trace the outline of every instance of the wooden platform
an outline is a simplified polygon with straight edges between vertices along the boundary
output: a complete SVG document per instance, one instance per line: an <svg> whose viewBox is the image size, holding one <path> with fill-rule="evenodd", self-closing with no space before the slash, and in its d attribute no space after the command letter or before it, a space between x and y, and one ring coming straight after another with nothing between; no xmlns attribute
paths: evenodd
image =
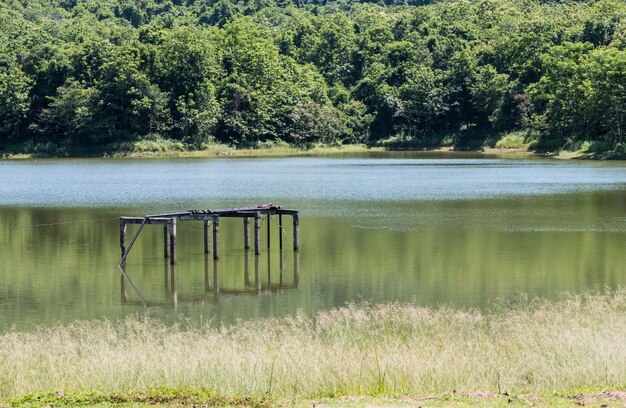
<svg viewBox="0 0 626 408"><path fill-rule="evenodd" d="M261 251L260 242L260 225L261 217L265 215L267 222L267 247L270 248L271 240L270 216L278 215L279 244L281 251L283 246L283 215L292 216L293 228L293 251L299 250L299 211L290 209L284 209L281 205L267 204L249 207L212 210L193 210L171 213L148 215L141 217L120 217L120 244L122 256L118 266L124 264L131 249L145 225L163 225L164 247L164 256L169 257L171 265L176 263L176 229L178 221L202 221L204 225L204 253L211 253L211 246L210 225L212 225L212 250L214 259L219 259L219 221L221 217L236 218L243 218L244 234L244 249L250 249L250 233L249 229L250 219L254 218L254 243L255 255L260 255ZM127 224L140 224L138 228L127 247Z"/></svg>

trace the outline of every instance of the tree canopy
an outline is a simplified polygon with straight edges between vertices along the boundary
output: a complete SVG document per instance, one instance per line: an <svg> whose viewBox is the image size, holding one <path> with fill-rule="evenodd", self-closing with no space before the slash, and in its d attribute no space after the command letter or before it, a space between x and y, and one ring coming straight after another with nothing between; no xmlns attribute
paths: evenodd
<svg viewBox="0 0 626 408"><path fill-rule="evenodd" d="M363 142L374 145L396 140L414 147L436 145L446 136L459 146L481 144L496 133L522 131L538 150L577 146L583 142L598 142L611 149L624 149L626 118L626 4L618 0L336 0L8 0L0 3L0 149L44 143L53 151L85 151L155 137L176 141L197 149L214 142L245 147L278 141L299 145Z"/></svg>

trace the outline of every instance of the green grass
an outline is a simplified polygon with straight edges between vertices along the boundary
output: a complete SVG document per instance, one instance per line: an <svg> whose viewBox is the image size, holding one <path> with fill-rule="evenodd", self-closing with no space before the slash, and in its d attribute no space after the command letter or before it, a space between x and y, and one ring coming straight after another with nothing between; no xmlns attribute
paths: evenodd
<svg viewBox="0 0 626 408"><path fill-rule="evenodd" d="M0 158L15 159L70 157L104 157L127 158L180 157L270 157L293 156L322 155L338 155L379 151L383 148L374 148L361 144L333 145L313 145L305 147L291 146L284 143L272 143L268 142L260 143L258 148L236 148L220 144L204 144L199 149L178 141L166 140L156 136L151 138L132 142L123 142L111 144L87 151L70 151L60 150L51 144L29 146L25 148L16 147L0 152Z"/></svg>
<svg viewBox="0 0 626 408"><path fill-rule="evenodd" d="M568 147L569 150L563 150L558 153L558 158L569 159L582 159L605 160L626 160L626 144L618 144L613 147L605 141L586 141L574 144Z"/></svg>
<svg viewBox="0 0 626 408"><path fill-rule="evenodd" d="M460 406L475 399L490 404L529 394L571 402L567 389L588 393L603 390L625 390L626 383L626 290L604 295L567 296L557 303L521 299L513 305L495 307L494 312L446 308L428 309L407 304L351 305L310 316L301 313L285 318L268 318L219 327L182 322L172 327L147 317L135 317L116 322L106 321L79 322L26 332L10 331L0 335L0 402L19 405L161 404L256 405L323 400L338 404L351 403L344 396L379 399L390 398L399 403L406 397L432 396L433 406L449 400Z"/></svg>
<svg viewBox="0 0 626 408"><path fill-rule="evenodd" d="M527 132L521 131L516 132L512 132L505 134L495 143L495 147L501 149L522 149L527 150L530 145L526 140Z"/></svg>
<svg viewBox="0 0 626 408"><path fill-rule="evenodd" d="M378 142L377 145L389 150L423 150L443 148L453 148L458 135L454 133L439 133L426 136L416 136L401 134L391 136Z"/></svg>
<svg viewBox="0 0 626 408"><path fill-rule="evenodd" d="M58 406L110 406L165 405L169 406L176 405L198 405L198 404L221 407L236 406L261 407L269 406L269 402L262 399L227 397L218 396L206 391L202 391L186 388L176 389L156 388L145 391L134 391L130 392L106 394L98 392L74 392L66 393L62 391L25 395L8 401L6 405L25 407Z"/></svg>
<svg viewBox="0 0 626 408"><path fill-rule="evenodd" d="M626 392L591 391L581 392L574 390L564 393L550 393L542 395L532 394L495 394L484 392L467 392L436 395L378 396L343 396L332 398L302 399L294 398L267 398L263 399L223 397L213 395L209 392L190 389L166 389L160 388L146 391L138 391L119 394L104 394L91 392L73 393L54 392L23 396L6 402L6 406L31 408L40 407L142 407L165 406L186 407L190 406L219 407L256 407L260 408L283 407L336 407L340 408L381 407L460 407L522 407L535 406L558 407L592 406L601 407L623 407L626 401Z"/></svg>

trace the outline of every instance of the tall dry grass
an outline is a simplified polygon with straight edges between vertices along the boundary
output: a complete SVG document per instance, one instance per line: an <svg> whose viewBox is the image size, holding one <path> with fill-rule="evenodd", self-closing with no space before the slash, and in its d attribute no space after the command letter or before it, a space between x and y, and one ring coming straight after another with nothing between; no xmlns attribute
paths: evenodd
<svg viewBox="0 0 626 408"><path fill-rule="evenodd" d="M534 392L589 386L626 387L626 290L606 295L570 296L556 303L525 301L492 313L453 310L449 308L430 309L404 304L352 305L311 316L300 314L286 318L251 321L220 328L182 323L173 328L147 318L131 318L118 322L105 321L85 322L28 332L10 332L0 335L0 398L6 398L29 393L56 390L90 390L118 392L163 386L203 388L225 396L286 396L313 397L343 394L418 394L470 390Z"/></svg>

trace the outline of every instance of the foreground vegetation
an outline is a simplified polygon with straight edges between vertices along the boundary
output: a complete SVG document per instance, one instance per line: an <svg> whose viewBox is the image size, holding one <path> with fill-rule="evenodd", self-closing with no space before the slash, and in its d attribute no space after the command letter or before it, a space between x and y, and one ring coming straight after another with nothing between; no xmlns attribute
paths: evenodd
<svg viewBox="0 0 626 408"><path fill-rule="evenodd" d="M80 322L27 332L10 331L0 335L0 401L41 404L84 399L96 403L155 402L196 400L219 405L255 405L290 400L299 401L346 396L386 396L398 399L404 396L435 396L433 400L456 397L460 405L464 398L519 398L523 395L566 398L575 391L623 390L626 386L626 290L606 295L569 296L556 303L523 299L488 312L454 310L446 307L427 309L404 304L352 305L311 316L299 315L242 322L226 327L183 322L171 327L149 318L133 317L118 322L104 321Z"/></svg>
<svg viewBox="0 0 626 408"><path fill-rule="evenodd" d="M460 150L484 146L520 146L546 152L563 148L624 154L626 54L626 3L616 0L481 0L477 1L393 0L374 2L363 0L208 0L30 0L0 1L0 151L13 154L74 155L127 151L131 145L149 149L206 149L216 144L255 148L267 142L307 147L313 144L363 143L394 149L452 146Z"/></svg>
<svg viewBox="0 0 626 408"><path fill-rule="evenodd" d="M593 406L605 408L610 407L622 407L626 399L626 391L609 391L573 390L563 393L552 393L544 395L530 394L512 395L508 393L498 394L483 392L455 393L439 395L404 396L400 397L378 396L357 396L329 397L313 399L291 398L264 398L260 399L247 397L233 398L216 396L208 392L189 389L172 389L160 388L139 392L105 394L89 392L67 394L62 392L57 392L26 396L7 401L7 405L25 407L78 406L119 407L183 406L252 407L268 408L275 407L363 408L380 407L443 407L452 408L475 407L526 407L530 406L559 407Z"/></svg>

